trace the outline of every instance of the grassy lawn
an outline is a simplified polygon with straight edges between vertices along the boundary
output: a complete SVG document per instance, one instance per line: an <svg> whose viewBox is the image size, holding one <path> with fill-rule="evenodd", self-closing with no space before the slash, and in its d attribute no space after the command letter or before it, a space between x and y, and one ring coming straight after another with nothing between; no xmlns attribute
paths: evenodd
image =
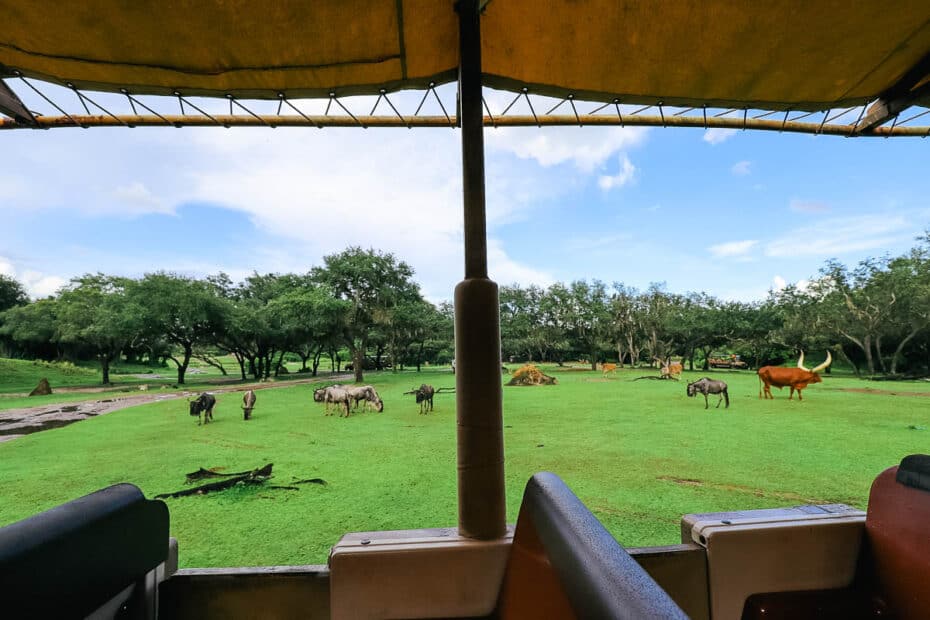
<svg viewBox="0 0 930 620"><path fill-rule="evenodd" d="M214 424L199 428L180 400L136 407L0 444L0 524L6 524L114 482L133 481L149 496L184 488L184 474L200 467L220 467L239 472L274 462L274 484L286 485L298 479L324 478L328 485L300 485L299 491L253 487L169 500L173 535L179 539L182 567L195 567L322 563L339 535L349 531L449 526L456 523L455 396L437 394L435 413L422 417L407 390L424 381L438 387L455 385L449 371L367 374L384 398L385 413L361 413L348 418L324 417L320 405L312 402L310 385L293 385L260 390L253 421L243 422L237 394L220 394ZM703 398L687 399L684 384L706 373L686 373L683 382L632 380L655 370L626 370L604 380L599 372L546 370L560 379L556 387L504 387L508 520L514 522L525 481L536 470L556 471L624 545L635 546L677 543L681 514L840 501L864 508L872 478L907 454L926 451L930 440L930 410L926 396L903 396L903 392L930 392L928 383L869 382L837 376L806 389L804 402L788 401L786 391L775 390L775 401L760 401L755 373L719 371L711 374L730 383L731 409L704 410ZM874 394L849 390L883 390Z"/></svg>

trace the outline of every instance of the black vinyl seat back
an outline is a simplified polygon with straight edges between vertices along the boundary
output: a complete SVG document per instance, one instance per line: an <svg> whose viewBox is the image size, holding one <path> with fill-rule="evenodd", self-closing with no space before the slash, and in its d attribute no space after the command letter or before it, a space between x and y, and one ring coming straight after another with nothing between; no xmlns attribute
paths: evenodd
<svg viewBox="0 0 930 620"><path fill-rule="evenodd" d="M133 485L124 483L106 488L0 529L0 584L2 588L1 617L45 617L68 618L85 616L134 583L165 560L168 552L169 518L167 506L161 501L145 499L141 491Z"/></svg>
<svg viewBox="0 0 930 620"><path fill-rule="evenodd" d="M686 619L687 615L610 534L555 473L542 472L534 475L527 484L515 532L511 557L506 571L496 617L504 619L534 617L620 619Z"/></svg>

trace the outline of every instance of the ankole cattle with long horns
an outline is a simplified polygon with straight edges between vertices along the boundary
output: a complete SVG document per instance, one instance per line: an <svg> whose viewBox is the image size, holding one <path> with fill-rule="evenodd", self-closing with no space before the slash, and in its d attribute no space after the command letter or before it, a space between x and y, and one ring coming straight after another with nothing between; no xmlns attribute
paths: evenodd
<svg viewBox="0 0 930 620"><path fill-rule="evenodd" d="M786 368L770 366L764 366L757 371L760 381L760 387L759 398L774 399L771 390L772 386L779 388L790 387L789 401L793 398L793 394L796 390L801 401L802 399L801 391L811 383L818 383L822 382L819 372L827 368L832 362L832 356L828 350L826 361L810 370L803 366L804 354L802 350L799 358L797 368Z"/></svg>

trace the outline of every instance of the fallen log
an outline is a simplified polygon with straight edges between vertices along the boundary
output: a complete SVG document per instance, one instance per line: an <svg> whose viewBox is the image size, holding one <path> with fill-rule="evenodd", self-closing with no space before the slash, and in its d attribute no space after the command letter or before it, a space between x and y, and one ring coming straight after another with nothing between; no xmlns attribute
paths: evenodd
<svg viewBox="0 0 930 620"><path fill-rule="evenodd" d="M669 376L658 376L650 375L648 376L642 376L632 380L635 382L641 379L660 380L669 380L673 378ZM679 380L676 378L674 379L677 381Z"/></svg>
<svg viewBox="0 0 930 620"><path fill-rule="evenodd" d="M186 484L188 484L204 479L225 477L240 476L251 473L249 471L229 473L221 473L209 469L199 468L197 471L186 474Z"/></svg>
<svg viewBox="0 0 930 620"><path fill-rule="evenodd" d="M299 480L292 483L295 484L305 484L309 483L323 485L329 484L324 480L320 478L314 478L310 479Z"/></svg>
<svg viewBox="0 0 930 620"><path fill-rule="evenodd" d="M192 495L201 494L228 489L240 483L255 484L261 484L271 477L273 464L270 463L265 466L240 475L234 475L224 480L200 486L171 493L156 495L156 499L174 498Z"/></svg>

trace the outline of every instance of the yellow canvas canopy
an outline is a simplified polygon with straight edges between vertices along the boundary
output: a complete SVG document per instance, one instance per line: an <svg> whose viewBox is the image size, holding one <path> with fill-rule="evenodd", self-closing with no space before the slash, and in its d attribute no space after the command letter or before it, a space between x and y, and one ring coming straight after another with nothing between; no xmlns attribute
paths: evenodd
<svg viewBox="0 0 930 620"><path fill-rule="evenodd" d="M744 0L678 0L663 2L640 0L491 0L485 3L481 24L484 85L558 96L630 103L765 109L817 110L863 104L897 88L926 101L930 67L930 3L920 0L844 2L840 0L748 2ZM86 89L141 94L228 95L251 99L359 94L422 87L455 79L458 66L458 22L453 0L166 0L90 0L47 4L6 0L0 38L0 65L7 71Z"/></svg>

